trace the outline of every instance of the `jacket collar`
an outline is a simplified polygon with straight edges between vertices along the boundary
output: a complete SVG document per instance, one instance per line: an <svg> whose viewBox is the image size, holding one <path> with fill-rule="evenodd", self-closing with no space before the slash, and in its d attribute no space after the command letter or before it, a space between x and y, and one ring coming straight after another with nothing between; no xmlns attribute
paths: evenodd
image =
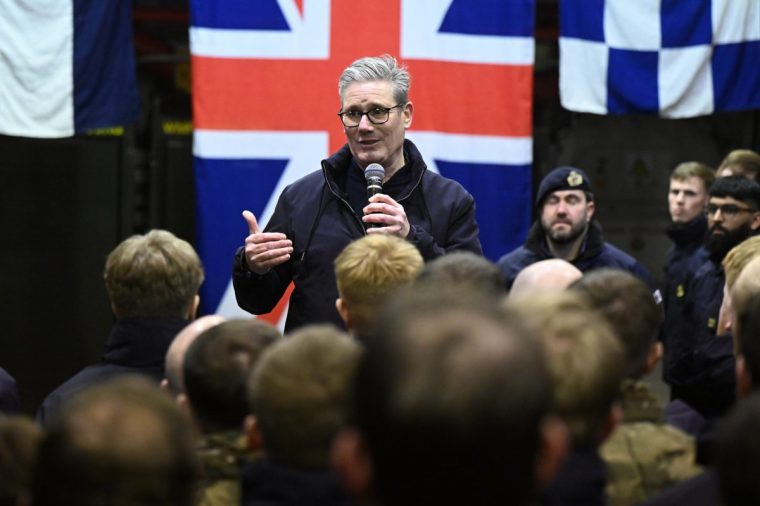
<svg viewBox="0 0 760 506"><path fill-rule="evenodd" d="M114 364L135 367L159 367L163 369L165 355L169 345L179 331L190 322L184 319L145 318L147 319L122 319L117 321L112 328L106 343L102 358L104 362Z"/></svg>
<svg viewBox="0 0 760 506"><path fill-rule="evenodd" d="M345 197L345 183L348 171L355 163L347 143L342 148L330 157L322 161L322 168L326 183L331 192L340 197ZM410 184L400 192L394 200L403 201L415 190L420 183L427 167L417 147L409 140L405 138L403 147L406 164L401 170L408 169L411 173Z"/></svg>
<svg viewBox="0 0 760 506"><path fill-rule="evenodd" d="M705 217L701 215L691 221L686 223L671 223L667 228L666 233L670 239L674 242L677 247L682 248L692 246L697 247L702 244L707 230L707 221Z"/></svg>

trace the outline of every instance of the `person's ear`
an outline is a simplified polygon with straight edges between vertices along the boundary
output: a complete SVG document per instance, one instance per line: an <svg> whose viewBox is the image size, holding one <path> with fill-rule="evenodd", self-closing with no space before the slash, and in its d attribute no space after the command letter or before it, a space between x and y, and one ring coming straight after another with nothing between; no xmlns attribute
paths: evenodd
<svg viewBox="0 0 760 506"><path fill-rule="evenodd" d="M263 450L263 443L260 428L257 420L255 416L250 414L245 417L243 424L244 432L248 449L253 452Z"/></svg>
<svg viewBox="0 0 760 506"><path fill-rule="evenodd" d="M407 129L411 127L413 116L413 106L412 102L407 102L407 103L402 113L402 116L405 129Z"/></svg>
<svg viewBox="0 0 760 506"><path fill-rule="evenodd" d="M755 212L754 215L752 222L751 220L750 228L753 230L758 230L760 227L760 212Z"/></svg>
<svg viewBox="0 0 760 506"><path fill-rule="evenodd" d="M188 310L187 319L190 320L195 320L199 306L200 301L200 297L197 293L194 297L192 302Z"/></svg>
<svg viewBox="0 0 760 506"><path fill-rule="evenodd" d="M553 480L565 460L568 453L570 444L569 431L565 423L559 417L552 415L548 415L541 423L540 431L541 445L535 463L535 470L536 484L537 488L542 488Z"/></svg>
<svg viewBox="0 0 760 506"><path fill-rule="evenodd" d="M586 207L587 220L589 221L593 218L595 211L595 203L593 200L587 202Z"/></svg>
<svg viewBox="0 0 760 506"><path fill-rule="evenodd" d="M600 443L608 438L622 421L623 417L623 411L621 406L618 402L614 402L610 409L600 434Z"/></svg>
<svg viewBox="0 0 760 506"><path fill-rule="evenodd" d="M749 395L752 389L752 379L751 374L747 367L745 359L743 355L737 355L735 360L736 360L735 374L736 378L736 390L737 398L743 398Z"/></svg>
<svg viewBox="0 0 760 506"><path fill-rule="evenodd" d="M336 299L335 304L336 309L347 328L351 329L351 322L349 312L346 304L344 300L340 297Z"/></svg>
<svg viewBox="0 0 760 506"><path fill-rule="evenodd" d="M331 449L331 466L339 476L344 487L354 497L361 499L370 497L373 477L373 465L364 440L359 431L354 428L344 428L335 436Z"/></svg>
<svg viewBox="0 0 760 506"><path fill-rule="evenodd" d="M663 348L662 343L656 342L651 345L649 352L647 356L644 371L645 375L646 374L652 371L656 365L661 359L663 354Z"/></svg>

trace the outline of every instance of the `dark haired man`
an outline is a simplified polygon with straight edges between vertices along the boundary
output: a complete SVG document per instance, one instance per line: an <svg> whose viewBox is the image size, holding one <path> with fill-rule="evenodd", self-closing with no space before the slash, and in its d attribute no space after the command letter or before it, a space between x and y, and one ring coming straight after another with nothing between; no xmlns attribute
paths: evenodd
<svg viewBox="0 0 760 506"><path fill-rule="evenodd" d="M701 372L695 369L694 350L716 334L717 326L725 279L722 262L728 252L760 229L760 184L740 176L730 176L716 179L710 190L706 212L708 223L708 234L704 243L710 257L697 271L688 286L683 306L682 323L668 338L671 359L667 378L671 386L672 398L681 400L701 412L703 416L710 418L723 413L714 411L711 403L703 402L704 393L702 388L693 385L695 377Z"/></svg>

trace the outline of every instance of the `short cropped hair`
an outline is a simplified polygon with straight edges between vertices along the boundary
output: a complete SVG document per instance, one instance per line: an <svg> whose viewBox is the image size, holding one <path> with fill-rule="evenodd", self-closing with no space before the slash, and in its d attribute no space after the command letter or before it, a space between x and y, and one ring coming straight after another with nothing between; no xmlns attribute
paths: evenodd
<svg viewBox="0 0 760 506"><path fill-rule="evenodd" d="M225 430L241 429L244 419L249 413L246 387L248 377L266 348L275 343L281 336L279 330L271 324L258 319L238 319L223 322L201 333L187 350L183 368L186 393L194 414L206 432Z"/></svg>
<svg viewBox="0 0 760 506"><path fill-rule="evenodd" d="M391 83L394 100L399 104L406 104L409 100L408 96L411 84L411 78L405 65L398 65L397 60L388 53L377 57L364 57L356 60L349 65L340 76L338 89L341 102L347 88L356 82L385 81Z"/></svg>
<svg viewBox="0 0 760 506"><path fill-rule="evenodd" d="M541 443L541 425L549 409L550 383L537 343L526 334L515 315L502 315L492 297L471 297L407 287L383 309L376 334L367 340L366 349L357 377L354 398L354 421L367 444L373 471L373 491L381 504L407 505L518 504L535 492L534 466Z"/></svg>
<svg viewBox="0 0 760 506"><path fill-rule="evenodd" d="M589 271L569 288L586 297L594 309L601 313L621 340L626 355L626 376L637 380L645 371L646 361L650 350L657 338L664 317L662 307L657 304L648 286L639 278L625 271L607 268Z"/></svg>
<svg viewBox="0 0 760 506"><path fill-rule="evenodd" d="M746 149L738 149L730 152L721 163L717 172L719 173L726 169L730 169L733 175L737 175L757 181L758 173L760 173L760 154L752 150Z"/></svg>
<svg viewBox="0 0 760 506"><path fill-rule="evenodd" d="M721 501L726 506L743 506L751 504L757 504L760 499L760 482L758 478L760 471L760 432L756 429L760 423L760 393L754 393L739 402L719 427L715 445L715 457Z"/></svg>
<svg viewBox="0 0 760 506"><path fill-rule="evenodd" d="M37 452L43 434L41 428L30 419L24 416L0 416L0 506L12 506L19 504L18 499L23 493L27 493L31 490L32 476L35 465Z"/></svg>
<svg viewBox="0 0 760 506"><path fill-rule="evenodd" d="M416 247L404 239L389 235L372 234L352 242L335 259L335 273L338 292L350 315L353 323L353 331L361 336L370 330L372 317L383 300L394 290L414 280L424 264L424 260Z"/></svg>
<svg viewBox="0 0 760 506"><path fill-rule="evenodd" d="M735 319L733 323L733 329L735 349L736 354L743 356L746 365L751 375L754 388L760 388L760 259L754 258L744 269L737 279L731 291L731 301Z"/></svg>
<svg viewBox="0 0 760 506"><path fill-rule="evenodd" d="M705 192L707 192L716 178L714 170L706 164L695 161L687 161L677 165L671 173L670 180L684 181L692 177L698 177L703 183Z"/></svg>
<svg viewBox="0 0 760 506"><path fill-rule="evenodd" d="M427 263L418 276L418 284L433 284L443 290L458 290L464 288L470 288L474 290L484 291L488 294L498 296L505 293L505 281L501 269L494 263L482 256L469 251L455 251L439 257Z"/></svg>
<svg viewBox="0 0 760 506"><path fill-rule="evenodd" d="M709 190L709 197L725 198L730 197L734 199L745 203L756 210L760 209L760 184L752 180L739 176L729 176L717 178Z"/></svg>
<svg viewBox="0 0 760 506"><path fill-rule="evenodd" d="M249 379L248 386L250 406L260 428L264 450L267 458L276 463L298 469L326 469L332 440L337 433L348 421L352 382L361 352L361 346L346 334L329 325L312 325L301 328L267 350Z"/></svg>
<svg viewBox="0 0 760 506"><path fill-rule="evenodd" d="M507 307L514 306L526 319L541 341L553 382L553 408L569 427L573 446L575 450L595 448L598 443L600 435L614 402L619 395L621 383L624 377L624 351L619 339L605 319L590 307L580 294L568 291L543 297L535 296L509 300Z"/></svg>
<svg viewBox="0 0 760 506"><path fill-rule="evenodd" d="M753 236L746 239L733 248L727 253L722 262L725 274L725 280L729 290L734 284L744 268L750 261L760 255L760 236Z"/></svg>
<svg viewBox="0 0 760 506"><path fill-rule="evenodd" d="M731 289L731 305L735 316L732 327L736 355L745 355L745 360L760 387L760 318L755 317L760 314L760 258L755 258L748 263L736 280Z"/></svg>
<svg viewBox="0 0 760 506"><path fill-rule="evenodd" d="M147 379L130 376L122 376L117 379L87 388L71 399L44 437L39 453L33 488L35 506L172 506L190 506L194 504L199 469L195 454L192 430L187 419L172 400Z"/></svg>
<svg viewBox="0 0 760 506"><path fill-rule="evenodd" d="M144 318L148 317L179 318L186 316L204 278L204 272L200 259L191 245L185 241L164 230L153 230L144 235L135 235L123 241L108 256L104 273L105 283L110 299L119 318Z"/></svg>

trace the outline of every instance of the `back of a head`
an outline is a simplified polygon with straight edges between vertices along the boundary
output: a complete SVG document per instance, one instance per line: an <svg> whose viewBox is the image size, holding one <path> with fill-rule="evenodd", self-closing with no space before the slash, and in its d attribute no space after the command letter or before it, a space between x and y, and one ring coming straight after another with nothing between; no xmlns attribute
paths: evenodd
<svg viewBox="0 0 760 506"><path fill-rule="evenodd" d="M729 289L735 284L736 280L743 270L752 260L760 255L760 236L753 236L743 241L728 252L722 262L725 275L725 282Z"/></svg>
<svg viewBox="0 0 760 506"><path fill-rule="evenodd" d="M335 271L338 293L350 317L352 331L360 335L369 332L372 322L372 318L377 308L392 291L414 280L424 264L424 260L416 247L407 241L394 236L377 234L365 236L349 244L338 256L335 261Z"/></svg>
<svg viewBox="0 0 760 506"><path fill-rule="evenodd" d="M735 317L733 328L737 354L741 355L752 379L752 387L757 390L760 386L760 361L760 259L756 258L748 264L738 278L732 290L732 304Z"/></svg>
<svg viewBox="0 0 760 506"><path fill-rule="evenodd" d="M183 369L187 396L194 415L204 432L235 430L241 430L244 419L249 412L246 391L246 385L248 377L266 348L275 343L282 335L273 325L258 319L238 319L224 322L205 331L191 344L186 353Z"/></svg>
<svg viewBox="0 0 760 506"><path fill-rule="evenodd" d="M187 316L204 278L203 268L200 259L190 244L163 230L152 230L148 234L132 236L121 243L108 255L104 275L107 291L118 318L146 318L150 317L171 318L183 318Z"/></svg>
<svg viewBox="0 0 760 506"><path fill-rule="evenodd" d="M724 172L730 171L731 175L738 175L758 182L758 173L760 173L760 154L752 150L745 149L732 150L721 163L717 172L720 176Z"/></svg>
<svg viewBox="0 0 760 506"><path fill-rule="evenodd" d="M715 453L716 466L721 497L725 506L740 506L760 504L760 450L760 431L756 430L760 423L760 393L755 393L738 402L734 409L719 427Z"/></svg>
<svg viewBox="0 0 760 506"><path fill-rule="evenodd" d="M347 423L350 403L350 389L361 352L360 345L344 333L328 325L312 325L298 330L267 350L249 380L249 395L252 412L260 429L265 455L273 462L296 469L327 469L329 450L335 435Z"/></svg>
<svg viewBox="0 0 760 506"><path fill-rule="evenodd" d="M705 191L708 191L715 179L715 171L707 165L703 163L695 161L687 161L677 165L671 173L670 178L679 181L684 181L692 177L696 177L702 180Z"/></svg>
<svg viewBox="0 0 760 506"><path fill-rule="evenodd" d="M198 472L191 427L172 400L145 379L127 376L83 390L67 404L61 416L49 429L41 445L33 487L33 505L38 506L188 506L193 504Z"/></svg>
<svg viewBox="0 0 760 506"><path fill-rule="evenodd" d="M354 421L366 444L372 462L373 490L381 504L406 505L432 504L441 505L520 504L535 491L534 467L540 445L540 427L548 410L550 398L549 381L538 346L522 330L517 319L506 316L492 299L417 289L405 291L385 308L377 333L368 339L365 354L358 372L354 396Z"/></svg>
<svg viewBox="0 0 760 506"><path fill-rule="evenodd" d="M741 176L718 177L709 189L709 196L723 198L730 197L736 200L743 202L755 210L760 209L760 184L754 181Z"/></svg>
<svg viewBox="0 0 760 506"><path fill-rule="evenodd" d="M637 380L644 373L648 355L652 346L656 341L659 329L664 317L662 308L656 302L648 286L640 279L625 271L605 268L588 272L582 278L572 285L571 289L585 296L595 310L603 315L621 341L626 354L626 376Z"/></svg>
<svg viewBox="0 0 760 506"><path fill-rule="evenodd" d="M454 251L428 262L422 270L418 278L418 284L436 287L442 290L455 291L462 289L470 291L481 291L487 294L497 296L503 294L505 290L505 282L501 269L495 264L484 257L468 251Z"/></svg>
<svg viewBox="0 0 760 506"><path fill-rule="evenodd" d="M35 464L37 451L42 437L42 430L30 419L20 416L0 416L0 506L16 506L20 496L30 492L32 475Z"/></svg>
<svg viewBox="0 0 760 506"><path fill-rule="evenodd" d="M224 321L224 317L217 315L206 315L191 322L182 329L175 337L172 341L166 353L164 370L168 388L173 395L177 395L185 392L184 373L183 374L184 359L188 348L197 337L206 330Z"/></svg>
<svg viewBox="0 0 760 506"><path fill-rule="evenodd" d="M509 293L510 297L518 297L525 294L534 293L561 292L584 274L579 269L569 262L562 259L552 258L533 263L520 271L513 282Z"/></svg>
<svg viewBox="0 0 760 506"><path fill-rule="evenodd" d="M599 443L612 406L619 393L620 384L624 376L624 351L619 339L609 325L588 303L582 296L570 291L558 294L510 299L507 305L520 313L541 342L553 383L553 409L569 426L574 450L594 448Z"/></svg>

